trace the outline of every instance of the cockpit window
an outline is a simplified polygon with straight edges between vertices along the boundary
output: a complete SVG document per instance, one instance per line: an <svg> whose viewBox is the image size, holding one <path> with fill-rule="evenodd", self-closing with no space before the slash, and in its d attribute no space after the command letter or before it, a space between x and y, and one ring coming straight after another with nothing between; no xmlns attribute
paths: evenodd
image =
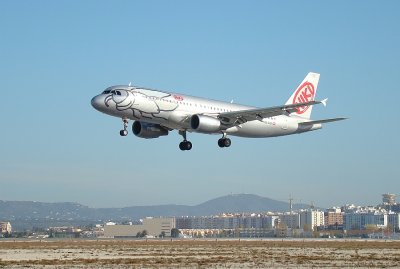
<svg viewBox="0 0 400 269"><path fill-rule="evenodd" d="M109 90L105 89L107 90L103 91L103 94L109 94L109 93L121 96L122 94L121 90L120 89L116 90L115 89L113 90Z"/></svg>

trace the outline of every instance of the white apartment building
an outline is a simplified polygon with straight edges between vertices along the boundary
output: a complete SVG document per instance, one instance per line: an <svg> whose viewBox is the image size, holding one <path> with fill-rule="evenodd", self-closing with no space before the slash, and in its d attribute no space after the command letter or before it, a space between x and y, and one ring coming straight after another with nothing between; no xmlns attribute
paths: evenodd
<svg viewBox="0 0 400 269"><path fill-rule="evenodd" d="M300 228L307 230L307 228L312 229L310 230L315 230L316 227L324 226L324 212L317 210L306 210L300 212Z"/></svg>
<svg viewBox="0 0 400 269"><path fill-rule="evenodd" d="M3 234L7 233L11 234L12 232L12 227L10 222L0 222L0 235Z"/></svg>

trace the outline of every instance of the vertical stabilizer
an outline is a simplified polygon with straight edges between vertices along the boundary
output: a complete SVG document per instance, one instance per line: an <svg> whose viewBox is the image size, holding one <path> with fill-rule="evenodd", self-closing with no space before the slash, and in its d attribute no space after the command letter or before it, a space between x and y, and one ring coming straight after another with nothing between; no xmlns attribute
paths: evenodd
<svg viewBox="0 0 400 269"><path fill-rule="evenodd" d="M291 104L302 103L311 101L315 100L320 74L310 72L300 84L286 103L286 105ZM310 119L311 114L312 110L312 106L305 106L303 107L299 107L296 112L292 113L295 115L306 119Z"/></svg>

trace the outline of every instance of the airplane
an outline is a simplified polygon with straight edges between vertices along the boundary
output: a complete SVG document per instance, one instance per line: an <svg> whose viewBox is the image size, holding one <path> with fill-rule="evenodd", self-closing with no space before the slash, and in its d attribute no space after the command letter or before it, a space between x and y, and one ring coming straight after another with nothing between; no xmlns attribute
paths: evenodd
<svg viewBox="0 0 400 269"><path fill-rule="evenodd" d="M92 98L91 104L96 110L109 115L121 118L123 123L123 128L120 132L121 136L127 136L129 120L133 120L132 131L137 137L150 139L168 135L170 131L175 130L183 137L183 141L179 143L179 148L183 151L192 149L192 143L187 140L187 132L194 132L208 134L219 134L223 136L218 140L218 146L222 148L231 146L231 140L227 136L234 136L254 138L275 137L302 133L322 129L322 124L347 119L345 118L334 118L318 120L311 120L310 118L313 106L319 104L326 106L327 99L320 101L315 100L320 74L309 72L284 105L264 108L259 108L197 97L175 93L128 85L120 85L108 87L100 94Z"/></svg>

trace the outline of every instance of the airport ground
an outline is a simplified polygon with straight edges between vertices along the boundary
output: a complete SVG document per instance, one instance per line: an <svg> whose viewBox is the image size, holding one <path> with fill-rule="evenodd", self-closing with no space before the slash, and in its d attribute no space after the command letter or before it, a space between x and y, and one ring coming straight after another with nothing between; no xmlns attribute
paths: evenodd
<svg viewBox="0 0 400 269"><path fill-rule="evenodd" d="M312 239L298 240L288 239L228 240L214 239L206 240L202 239L178 240L108 240L54 240L28 241L0 240L0 268L349 268L353 267L364 268L400 268L400 241L378 240L346 240L332 239L316 240Z"/></svg>

